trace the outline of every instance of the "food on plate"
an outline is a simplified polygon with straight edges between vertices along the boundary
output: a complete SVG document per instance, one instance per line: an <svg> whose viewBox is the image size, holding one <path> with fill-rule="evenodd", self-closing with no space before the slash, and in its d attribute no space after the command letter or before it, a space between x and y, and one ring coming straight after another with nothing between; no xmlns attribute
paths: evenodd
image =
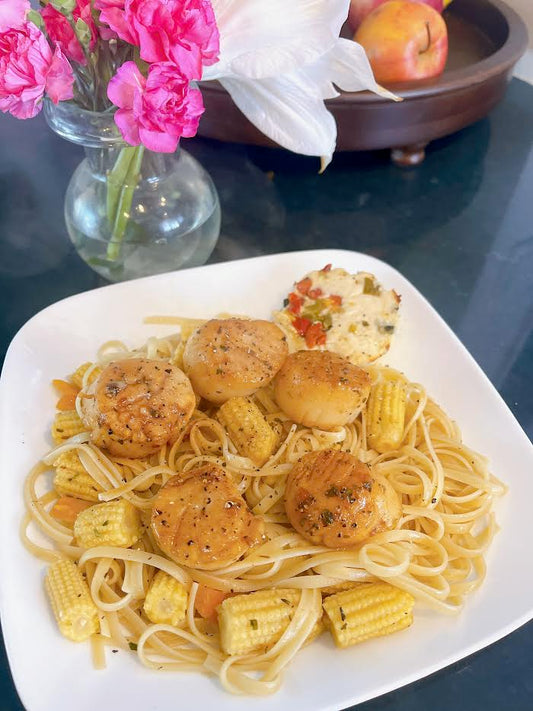
<svg viewBox="0 0 533 711"><path fill-rule="evenodd" d="M68 558L60 558L49 566L45 579L45 586L57 624L62 634L69 639L76 642L85 641L99 631L99 611L91 596L90 590L84 577L76 564Z"/></svg>
<svg viewBox="0 0 533 711"><path fill-rule="evenodd" d="M192 383L196 393L215 404L221 404L231 397L250 395L261 387L268 385L279 369L287 353L287 346L284 335L276 325L268 321L246 319L230 318L228 319L213 319L200 326L187 341L183 355L184 368Z"/></svg>
<svg viewBox="0 0 533 711"><path fill-rule="evenodd" d="M285 414L293 421L306 426L330 430L353 422L366 403L370 392L370 377L366 371L353 364L345 358L329 351L298 351L288 356L275 379L274 395L277 403Z"/></svg>
<svg viewBox="0 0 533 711"><path fill-rule="evenodd" d="M375 8L391 0L351 0L348 17L348 22L351 28L355 31L368 14L369 15ZM411 0L414 2L419 2L424 3L435 9L437 12L441 13L450 0Z"/></svg>
<svg viewBox="0 0 533 711"><path fill-rule="evenodd" d="M178 625L184 621L186 616L188 597L187 589L185 585L163 571L159 570L154 577L147 591L143 606L143 610L150 621L155 624L161 624Z"/></svg>
<svg viewBox="0 0 533 711"><path fill-rule="evenodd" d="M217 418L225 429L240 455L250 459L258 466L262 466L272 454L278 442L278 436L256 404L248 398L236 397L228 400L218 409Z"/></svg>
<svg viewBox="0 0 533 711"><path fill-rule="evenodd" d="M331 449L308 453L300 458L288 474L285 495L285 508L290 523L302 536L313 543L331 548L347 548L359 543L378 533L394 528L400 518L402 510L400 498L386 478L371 472L370 468L350 453Z"/></svg>
<svg viewBox="0 0 533 711"><path fill-rule="evenodd" d="M327 264L323 269L311 272L297 282L285 301L283 310L274 312L273 318L287 336L290 350L315 349L329 350L345 357L357 365L364 365L377 359L388 350L397 325L400 297L395 291L384 289L372 274L362 272L352 275L340 268L333 269Z"/></svg>
<svg viewBox="0 0 533 711"><path fill-rule="evenodd" d="M396 450L400 445L404 434L405 419L407 403L407 382L404 377L393 372L383 371L378 376L371 389L367 409L367 436L369 445L380 453Z"/></svg>
<svg viewBox="0 0 533 711"><path fill-rule="evenodd" d="M364 641L373 637L382 636L407 628L412 624L413 618L412 610L415 602L414 597L407 592L385 582L367 583L329 596L324 600L324 610L330 624L335 643L342 648Z"/></svg>
<svg viewBox="0 0 533 711"><path fill-rule="evenodd" d="M354 40L363 46L367 55L377 82L387 84L433 78L441 74L444 69L448 53L448 36L445 21L437 11L425 3L412 2L411 0L390 0L377 8L364 19L354 36Z"/></svg>
<svg viewBox="0 0 533 711"><path fill-rule="evenodd" d="M98 446L117 456L137 458L156 452L166 443L178 437L192 415L196 400L190 381L179 368L165 362L143 358L133 358L112 362L106 366L98 377L87 389L81 401L82 420L91 433L91 440Z"/></svg>
<svg viewBox="0 0 533 711"><path fill-rule="evenodd" d="M128 548L139 540L143 532L140 514L137 508L126 499L116 501L112 501L94 505L80 512L74 523L74 537L77 544L84 548L89 548L102 545L113 546Z"/></svg>
<svg viewBox="0 0 533 711"><path fill-rule="evenodd" d="M105 648L136 654L139 662L153 670L184 670L217 675L223 688L233 693L268 694L280 688L283 670L300 649L321 634L331 635L340 648L404 629L411 624L413 601L445 613L458 611L469 593L481 586L485 572L484 554L496 529L491 505L504 488L491 474L486 459L463 443L460 429L430 398L423 387L392 368L371 362L386 351L396 325L399 297L369 274L354 275L327 267L298 281L290 299L326 329L326 341L289 354L282 330L270 322L231 318L204 322L176 317L182 333L156 338L133 350L117 341L103 345L93 362L80 364L58 389L58 408L51 430L55 446L31 471L24 486L26 513L22 535L26 548L49 564L45 587L61 633L75 642L90 639L95 666L105 666ZM152 395L174 415L160 429L143 419ZM116 439L94 437L103 424L87 416L87 400L96 412L100 395L99 416L105 415ZM126 451L120 448L120 428L139 423ZM51 547L31 539L34 526L51 541ZM359 341L353 337L364 315L372 315ZM364 369L345 360L348 352L355 361L366 359ZM186 361L192 385L178 367ZM284 325L288 341L294 313Z"/></svg>
<svg viewBox="0 0 533 711"><path fill-rule="evenodd" d="M271 648L288 629L292 622L295 633L304 641L308 642L324 630L320 616L321 595L315 595L307 610L307 615L295 621L295 613L302 598L302 591L288 588L276 588L278 589L261 590L245 595L232 596L223 601L220 606L219 619L221 646L224 652L229 655L241 655L248 654L260 648Z"/></svg>
<svg viewBox="0 0 533 711"><path fill-rule="evenodd" d="M171 559L180 564L202 570L219 569L234 562L262 539L264 534L264 522L261 518L252 514L232 478L222 467L212 464L207 464L202 467L171 477L159 490L152 503L151 527L158 545Z"/></svg>

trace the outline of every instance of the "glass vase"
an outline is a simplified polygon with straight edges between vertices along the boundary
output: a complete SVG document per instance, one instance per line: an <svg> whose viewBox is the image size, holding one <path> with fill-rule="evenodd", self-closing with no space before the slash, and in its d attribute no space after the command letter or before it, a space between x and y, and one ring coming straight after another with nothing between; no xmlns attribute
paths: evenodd
<svg viewBox="0 0 533 711"><path fill-rule="evenodd" d="M221 214L218 196L212 180L196 159L180 147L172 154L150 152L142 146L132 147L124 143L117 128L111 111L99 113L84 110L72 103L65 102L55 105L46 100L44 110L48 125L61 137L84 147L86 156L72 176L65 196L65 220L69 235L79 255L90 267L109 280L118 281L204 264L214 248L219 235Z"/></svg>

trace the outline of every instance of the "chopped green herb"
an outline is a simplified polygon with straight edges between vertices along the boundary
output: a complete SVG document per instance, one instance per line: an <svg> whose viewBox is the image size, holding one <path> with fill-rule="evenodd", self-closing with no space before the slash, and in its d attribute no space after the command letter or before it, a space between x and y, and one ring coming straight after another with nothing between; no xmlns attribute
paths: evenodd
<svg viewBox="0 0 533 711"><path fill-rule="evenodd" d="M346 616L342 607L339 607L339 608L341 619L344 622L346 620Z"/></svg>
<svg viewBox="0 0 533 711"><path fill-rule="evenodd" d="M323 510L320 516L323 524L325 526L331 525L334 521L334 516L331 511L327 510Z"/></svg>
<svg viewBox="0 0 533 711"><path fill-rule="evenodd" d="M137 643L131 642L129 642L129 646L130 650L135 651L137 651L138 647Z"/></svg>
<svg viewBox="0 0 533 711"><path fill-rule="evenodd" d="M257 630L258 628L258 624L257 619L250 619L250 624L253 630Z"/></svg>

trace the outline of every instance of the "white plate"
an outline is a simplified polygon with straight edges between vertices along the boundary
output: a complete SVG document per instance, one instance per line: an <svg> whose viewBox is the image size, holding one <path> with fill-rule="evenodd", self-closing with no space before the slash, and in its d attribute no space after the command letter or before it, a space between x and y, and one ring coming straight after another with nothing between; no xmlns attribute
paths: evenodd
<svg viewBox="0 0 533 711"><path fill-rule="evenodd" d="M395 270L374 258L352 252L323 250L269 256L177 272L106 287L68 298L40 312L21 329L8 350L1 381L0 440L1 465L0 530L0 602L5 639L14 679L23 702L29 711L92 711L96 708L161 711L181 706L203 709L211 705L219 711L293 711L297 707L312 711L343 708L394 689L433 672L497 640L533 617L533 559L530 524L533 495L533 447L499 395L449 328L415 288ZM152 314L175 314L202 317L225 311L267 317L280 303L296 278L329 262L353 272L363 270L374 273L387 288L393 288L402 295L401 323L386 360L426 385L431 395L459 422L466 442L490 457L493 471L511 487L508 494L498 507L497 514L501 528L488 555L488 576L481 590L471 597L461 615L452 619L429 611L418 610L412 628L391 638L373 640L348 650L336 650L327 635L301 652L286 673L281 692L268 698L233 697L222 690L217 680L193 674L158 673L142 668L134 655L122 651L108 655L108 669L99 672L92 669L88 644L76 645L60 637L45 600L42 585L44 565L30 556L19 542L18 527L23 512L22 484L29 467L51 446L47 436L55 401L49 380L69 373L80 363L92 357L100 343L117 337L132 345L141 343L150 335L169 332L168 327L142 325L143 317Z"/></svg>

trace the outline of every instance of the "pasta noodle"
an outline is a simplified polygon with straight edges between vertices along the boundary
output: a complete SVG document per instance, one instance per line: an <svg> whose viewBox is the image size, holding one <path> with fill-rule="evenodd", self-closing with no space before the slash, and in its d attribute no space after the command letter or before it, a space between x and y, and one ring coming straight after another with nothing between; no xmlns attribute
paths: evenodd
<svg viewBox="0 0 533 711"><path fill-rule="evenodd" d="M322 595L357 582L381 579L411 593L417 600L443 613L459 612L467 595L479 587L485 575L484 555L497 528L492 511L493 499L504 492L504 486L491 475L485 458L464 445L458 427L428 396L422 384L407 383L407 414L402 443L396 451L379 454L368 446L364 413L353 423L329 432L293 424L276 406L271 385L258 391L252 398L279 436L279 446L264 466L258 468L248 459L239 455L221 424L214 417L214 409L196 410L179 441L142 460L109 456L92 444L85 432L50 451L28 476L24 490L27 512L21 527L23 541L32 554L50 563L60 555L74 559L86 576L93 599L100 611L101 629L91 643L96 667L104 666L104 646L135 649L142 664L153 669L195 671L218 675L224 688L233 693L268 694L280 687L282 671L306 641L322 614ZM220 465L230 473L253 513L264 516L267 539L234 563L216 571L194 570L178 565L160 553L149 527L132 549L104 546L83 550L74 544L72 530L51 517L49 510L57 496L52 489L41 495L41 483L61 453L75 450L85 470L101 487L100 502L126 498L146 518L158 489L173 475L209 462ZM388 480L401 497L403 514L396 529L377 534L353 549L338 550L310 544L289 526L283 501L286 477L294 462L305 453L332 447L350 452ZM228 656L222 651L216 626L195 613L195 601L199 584L223 592L244 593L270 588L293 588L302 592L290 624L272 647L243 655ZM141 607L152 577L160 569L188 587L187 617L181 627L149 623ZM143 348L131 351L118 340L103 345L95 363L85 370L82 383L86 386L94 371L113 360L140 356L179 362L181 345L177 335L162 339L150 338ZM53 544L49 548L32 541L32 526L36 526ZM375 365L371 369L376 377L384 368ZM83 391L78 395L77 408L79 415Z"/></svg>

